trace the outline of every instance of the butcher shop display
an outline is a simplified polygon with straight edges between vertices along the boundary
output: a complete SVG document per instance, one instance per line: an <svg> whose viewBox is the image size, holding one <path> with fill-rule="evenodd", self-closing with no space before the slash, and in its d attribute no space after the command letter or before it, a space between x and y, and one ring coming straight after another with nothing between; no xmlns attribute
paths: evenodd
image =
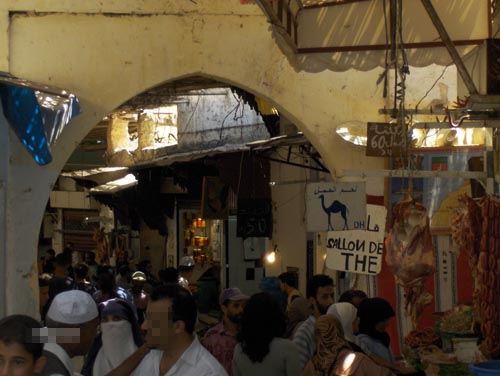
<svg viewBox="0 0 500 376"><path fill-rule="evenodd" d="M403 287L405 299L405 312L411 319L414 328L417 328L419 320L426 305L432 303L432 295L424 291L424 282L429 276L433 275L435 270L434 259L434 248L429 224L428 211L421 203L416 202L411 198L406 198L393 205L391 221L388 226L390 230L386 239L386 262L393 272L397 283Z"/></svg>
<svg viewBox="0 0 500 376"><path fill-rule="evenodd" d="M485 339L485 349L488 354L495 356L500 355L500 278L496 277L500 275L500 203L497 198L489 196L483 199L482 204L482 233L478 263L479 296L480 306L481 328L482 333Z"/></svg>

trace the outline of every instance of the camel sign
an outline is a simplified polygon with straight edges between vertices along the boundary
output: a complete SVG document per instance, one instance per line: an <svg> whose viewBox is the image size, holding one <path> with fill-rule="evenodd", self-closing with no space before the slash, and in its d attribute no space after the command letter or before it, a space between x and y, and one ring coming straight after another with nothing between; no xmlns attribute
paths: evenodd
<svg viewBox="0 0 500 376"><path fill-rule="evenodd" d="M312 183L307 185L306 189L307 231L313 232L326 231L341 231L359 229L366 220L366 207L365 182L353 182L351 183Z"/></svg>

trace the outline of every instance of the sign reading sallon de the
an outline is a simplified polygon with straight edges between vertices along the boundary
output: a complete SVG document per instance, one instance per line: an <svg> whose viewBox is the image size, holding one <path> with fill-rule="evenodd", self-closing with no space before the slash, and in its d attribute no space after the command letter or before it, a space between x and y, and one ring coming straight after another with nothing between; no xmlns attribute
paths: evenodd
<svg viewBox="0 0 500 376"><path fill-rule="evenodd" d="M377 275L381 270L383 252L385 224L387 211L384 206L371 205L367 205L367 215L366 220L360 223L357 230L349 231L332 231L328 232L326 245L327 251L326 266L330 269L355 273Z"/></svg>
<svg viewBox="0 0 500 376"><path fill-rule="evenodd" d="M306 189L307 203L306 201L307 223L307 231L313 232L326 231L334 231L351 230L355 228L357 224L366 220L366 205L365 182L353 182L351 183L312 183L307 185Z"/></svg>

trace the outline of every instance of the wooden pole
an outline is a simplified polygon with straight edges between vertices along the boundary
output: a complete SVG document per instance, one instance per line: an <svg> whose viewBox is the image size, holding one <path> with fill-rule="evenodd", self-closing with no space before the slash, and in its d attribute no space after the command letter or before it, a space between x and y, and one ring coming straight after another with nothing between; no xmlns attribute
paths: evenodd
<svg viewBox="0 0 500 376"><path fill-rule="evenodd" d="M460 56L457 51L443 24L430 0L421 0L424 7L437 30L451 57L470 94L477 94L478 92L476 87Z"/></svg>

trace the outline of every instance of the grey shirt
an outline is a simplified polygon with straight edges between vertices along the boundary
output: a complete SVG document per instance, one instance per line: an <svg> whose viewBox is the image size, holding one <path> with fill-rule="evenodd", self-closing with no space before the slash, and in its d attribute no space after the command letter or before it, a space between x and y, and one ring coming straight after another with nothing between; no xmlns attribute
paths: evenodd
<svg viewBox="0 0 500 376"><path fill-rule="evenodd" d="M297 348L294 343L289 340L281 338L274 338L270 344L270 350L261 363L253 363L249 358L242 350L240 343L235 347L232 364L233 372L233 376L299 376L301 369L299 363L299 353Z"/></svg>

